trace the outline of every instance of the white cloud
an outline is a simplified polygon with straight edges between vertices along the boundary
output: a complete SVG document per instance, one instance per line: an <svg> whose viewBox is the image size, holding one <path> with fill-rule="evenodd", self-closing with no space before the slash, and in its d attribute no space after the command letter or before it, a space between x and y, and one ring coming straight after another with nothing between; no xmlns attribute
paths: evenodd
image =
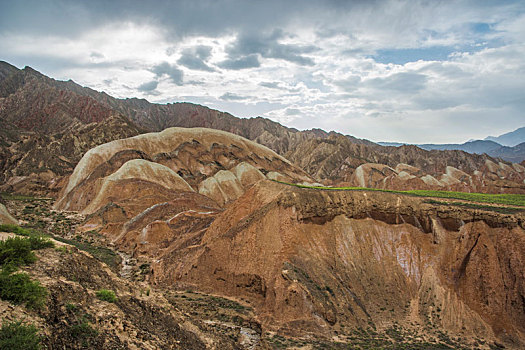
<svg viewBox="0 0 525 350"><path fill-rule="evenodd" d="M154 9L136 5L128 9L129 16L119 13L118 5L97 17L94 10L81 3L76 6L87 19L69 35L67 30L42 30L37 23L31 32L31 25L18 29L0 27L0 50L7 61L22 66L27 64L55 78L70 79L118 97L144 97L153 102L193 101L231 112L240 117L263 115L293 127L335 130L375 140L416 142L458 142L523 127L525 55L525 6L521 2L491 3L464 0L456 2L416 1L338 2L315 1L305 5L269 1L266 5L231 2L221 7L216 4L203 2L198 18L192 9L180 4ZM410 55L402 64L382 63L375 56L382 50L390 50L392 55ZM257 7L258 16L253 15L251 6ZM418 60L418 52L430 56ZM224 20L235 15L239 21ZM220 17L206 17L207 11ZM110 18L112 12L120 15Z"/></svg>

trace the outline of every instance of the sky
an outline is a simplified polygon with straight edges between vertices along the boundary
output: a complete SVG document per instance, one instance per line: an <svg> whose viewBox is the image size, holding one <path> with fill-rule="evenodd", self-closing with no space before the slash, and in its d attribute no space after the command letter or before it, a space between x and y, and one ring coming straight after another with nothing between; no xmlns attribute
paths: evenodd
<svg viewBox="0 0 525 350"><path fill-rule="evenodd" d="M71 80L119 98L136 97L157 103L190 102L201 104L242 117L262 116L298 129L322 128L376 141L394 141L412 143L458 143L504 133L525 126L525 1L487 0L454 1L380 0L357 1L329 0L263 0L124 1L0 0L0 59L21 68L27 65L55 79Z"/></svg>

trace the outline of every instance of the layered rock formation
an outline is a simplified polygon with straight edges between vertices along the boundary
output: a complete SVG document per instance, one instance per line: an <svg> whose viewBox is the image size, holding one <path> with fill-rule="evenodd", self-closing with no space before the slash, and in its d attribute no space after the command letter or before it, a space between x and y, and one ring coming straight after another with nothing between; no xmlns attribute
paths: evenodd
<svg viewBox="0 0 525 350"><path fill-rule="evenodd" d="M102 191L107 191L100 197L108 199L110 184L131 179L150 182L170 190L191 191L198 188L212 197L216 196L216 192L222 192L226 196L221 204L239 196L242 191L242 182L248 186L262 177L257 168L264 172L275 171L297 181L312 181L305 172L295 167L287 160L265 147L236 135L217 130L200 128L170 128L158 133L150 133L126 139L118 140L95 147L85 154L70 177L61 197L55 206L59 209L84 210L86 214L96 211L101 205L91 203ZM90 209L86 211L88 203Z"/></svg>
<svg viewBox="0 0 525 350"><path fill-rule="evenodd" d="M376 192L352 192L299 189L264 181L253 187L216 217L200 240L183 231L173 230L172 248L155 257L157 262L153 265L154 279L158 284L197 288L204 291L245 298L254 305L264 326L284 332L331 332L349 327L365 327L371 324L381 328L397 322L407 327L427 327L429 333L436 329L469 338L499 339L515 347L523 346L525 331L524 297L525 293L525 276L522 266L525 256L524 214L504 215L495 212L434 206L416 198ZM190 247L184 237L193 241Z"/></svg>
<svg viewBox="0 0 525 350"><path fill-rule="evenodd" d="M148 242L147 251L155 251L158 247L155 242L160 244L169 239L173 228L191 222L191 228L207 226L222 207L238 198L255 183L267 177L263 174L277 174L293 182L314 181L305 172L295 167L285 159L269 149L239 136L221 131L201 128L170 128L158 133L149 133L100 145L87 152L75 169L55 205L55 209L79 211L90 217L84 227L87 231L99 227L116 242L131 246Z"/></svg>
<svg viewBox="0 0 525 350"><path fill-rule="evenodd" d="M324 139L310 139L286 154L287 158L317 178L328 184L343 186L356 186L395 189L432 189L455 190L471 192L502 193L525 193L525 173L522 165L503 161L484 155L469 154L462 151L427 151L414 146L386 147L351 143L347 138L334 135Z"/></svg>
<svg viewBox="0 0 525 350"><path fill-rule="evenodd" d="M240 119L226 113L189 103L179 103L160 105L137 99L118 99L68 81L55 81L28 67L20 70L4 62L0 62L0 181L4 183L2 190L30 193L37 193L55 196L65 182L58 178L70 174L84 152L99 144L149 131L160 131L169 127L207 127L234 133L264 145L288 159L319 181L334 185L350 183L354 172L360 165L368 163L383 164L395 169L398 164L408 164L419 169L424 173L417 177L428 180L403 182L393 180L393 188L407 188L413 182L419 188L443 187L431 178L439 180L449 165L472 176L477 172L484 173L486 160L498 164L499 160L483 155L470 154L460 151L426 151L414 146L383 147L366 140L317 129L302 131L286 127L265 118ZM513 173L511 178L500 178L484 177L471 189L463 183L456 187L468 191L525 193L523 178ZM502 162L506 165L513 166L508 162ZM408 179L403 173L401 178Z"/></svg>
<svg viewBox="0 0 525 350"><path fill-rule="evenodd" d="M425 199L387 193L363 191L336 191L303 189L268 181L266 177L286 177L296 182L313 181L307 175L271 150L235 135L214 130L170 128L164 131L111 142L95 148L84 156L69 180L55 208L81 211L90 216L78 231L96 229L107 237L119 248L138 258L151 261L153 285L190 289L248 300L264 329L290 334L336 334L348 328L373 326L383 330L395 324L431 335L442 332L474 342L476 338L499 342L517 348L525 344L525 276L522 266L525 256L525 213L501 214L495 211L429 203ZM419 168L401 163L394 168L379 164L369 164L354 173L361 185L381 186L384 175L394 181L434 181L438 184L474 181L471 175L449 167L443 176L430 180ZM516 171L521 168L486 162L489 174Z"/></svg>
<svg viewBox="0 0 525 350"><path fill-rule="evenodd" d="M424 172L420 169L406 164L398 164L395 169L383 164L374 164L366 163L358 166L351 176L348 184L353 186L373 188L402 190L425 189L462 191L466 192L511 193L525 193L525 169L522 165L514 163L510 165L501 162L497 164L487 159L484 166L474 171L472 175L451 166L447 166L444 173L431 175Z"/></svg>

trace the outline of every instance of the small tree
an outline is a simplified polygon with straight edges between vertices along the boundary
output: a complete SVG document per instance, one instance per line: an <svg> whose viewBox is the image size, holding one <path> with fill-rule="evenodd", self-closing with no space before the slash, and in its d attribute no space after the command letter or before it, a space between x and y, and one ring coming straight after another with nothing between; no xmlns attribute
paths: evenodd
<svg viewBox="0 0 525 350"><path fill-rule="evenodd" d="M116 302L117 298L114 291L105 289L102 289L96 292L96 296L101 300L113 303Z"/></svg>
<svg viewBox="0 0 525 350"><path fill-rule="evenodd" d="M0 349L21 350L36 350L40 349L41 337L37 334L38 330L33 324L25 324L21 321L14 321L12 322L3 322L0 331Z"/></svg>

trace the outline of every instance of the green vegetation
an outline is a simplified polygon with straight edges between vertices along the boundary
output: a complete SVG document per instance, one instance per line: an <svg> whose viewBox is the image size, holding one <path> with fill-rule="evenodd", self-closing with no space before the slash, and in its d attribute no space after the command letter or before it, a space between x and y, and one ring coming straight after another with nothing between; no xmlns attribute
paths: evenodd
<svg viewBox="0 0 525 350"><path fill-rule="evenodd" d="M12 237L0 242L0 266L11 265L18 266L22 265L26 265L35 262L37 259L31 248L31 244L28 238Z"/></svg>
<svg viewBox="0 0 525 350"><path fill-rule="evenodd" d="M248 325L253 316L253 311L252 307L243 305L236 301L225 298L187 290L184 292L169 293L165 294L170 303L177 308L200 319L212 320L213 326L223 334L227 333L236 339L235 332L232 332L233 328L225 327L224 324L226 322L231 323L237 326L244 326Z"/></svg>
<svg viewBox="0 0 525 350"><path fill-rule="evenodd" d="M31 308L39 308L43 306L48 291L38 281L34 281L25 273L12 273L12 270L7 268L3 268L0 273L0 297L1 299L10 301L16 304L20 304L25 303L26 307Z"/></svg>
<svg viewBox="0 0 525 350"><path fill-rule="evenodd" d="M21 321L14 321L12 322L3 322L0 331L0 349L21 350L36 350L42 348L40 347L41 337L37 334L38 330L33 324L25 324Z"/></svg>
<svg viewBox="0 0 525 350"><path fill-rule="evenodd" d="M0 197L5 200L23 201L27 202L40 201L51 201L54 199L50 198L39 198L27 195L16 194L7 192L2 192L1 194L0 192Z"/></svg>
<svg viewBox="0 0 525 350"><path fill-rule="evenodd" d="M40 235L32 235L28 237L29 242L32 250L37 250L54 247L54 243L47 238L47 237Z"/></svg>
<svg viewBox="0 0 525 350"><path fill-rule="evenodd" d="M92 344L92 340L98 335L98 331L91 326L86 316L84 316L79 319L74 324L70 326L69 332L71 337L75 339L81 343L83 347L87 347Z"/></svg>
<svg viewBox="0 0 525 350"><path fill-rule="evenodd" d="M32 232L31 230L17 226L18 225L6 224L1 224L0 227L0 231L3 232L8 232L17 234L19 235L28 236L33 233Z"/></svg>
<svg viewBox="0 0 525 350"><path fill-rule="evenodd" d="M15 273L19 266L31 264L37 260L33 250L41 249L54 246L52 242L41 236L32 235L28 237L12 237L0 242L0 298L17 304L21 304L25 303L28 308L38 308L43 305L48 291L37 281L32 281L30 277L25 273Z"/></svg>
<svg viewBox="0 0 525 350"><path fill-rule="evenodd" d="M67 254L65 253L71 253L71 251L65 246L59 246L55 248L55 250L61 253Z"/></svg>
<svg viewBox="0 0 525 350"><path fill-rule="evenodd" d="M117 298L114 291L105 289L102 289L96 292L96 296L101 300L113 303L117 301Z"/></svg>
<svg viewBox="0 0 525 350"><path fill-rule="evenodd" d="M72 245L83 251L90 253L93 257L109 266L113 271L118 271L121 263L121 259L120 256L110 249L108 248L96 246L92 244L75 240L67 239L57 236L52 237L58 241Z"/></svg>
<svg viewBox="0 0 525 350"><path fill-rule="evenodd" d="M33 250L37 250L55 246L52 242L46 238L41 236L31 236L27 237L12 237L0 242L0 266L11 265L17 266L31 264L36 261L36 257L32 251Z"/></svg>
<svg viewBox="0 0 525 350"><path fill-rule="evenodd" d="M95 339L98 335L98 331L91 326L89 319L93 317L87 313L83 313L78 304L71 303L67 303L65 306L67 312L72 316L73 320L72 320L68 330L70 335L73 339L81 344L83 348L87 348L93 345Z"/></svg>
<svg viewBox="0 0 525 350"><path fill-rule="evenodd" d="M318 339L292 338L276 334L263 339L273 348L277 349L300 348L306 345L313 345L313 349L393 349L404 349L408 350L425 349L431 350L460 349L468 349L473 348L469 345L465 344L461 344L460 340L454 342L446 333L438 332L436 334L426 333L426 341L413 330L407 330L395 323L390 327L382 331L378 331L374 328L370 327L365 328L359 327L353 329L341 330L340 335L341 341L330 341Z"/></svg>
<svg viewBox="0 0 525 350"><path fill-rule="evenodd" d="M210 299L214 306L226 309L230 309L234 310L238 312L242 312L246 310L251 310L251 308L247 308L247 307L235 301L228 299L220 297L215 296L211 296Z"/></svg>
<svg viewBox="0 0 525 350"><path fill-rule="evenodd" d="M497 204L517 206L525 207L525 195L521 194L494 194L474 193L447 191L415 190L402 191L357 187L335 187L311 186L289 183L273 180L276 182L301 188L317 189L322 190L334 190L357 191L375 191L409 195L421 197L429 197L455 199L477 202Z"/></svg>
<svg viewBox="0 0 525 350"><path fill-rule="evenodd" d="M69 312L74 312L78 309L78 305L77 305L73 303L67 303L65 306L66 310Z"/></svg>

